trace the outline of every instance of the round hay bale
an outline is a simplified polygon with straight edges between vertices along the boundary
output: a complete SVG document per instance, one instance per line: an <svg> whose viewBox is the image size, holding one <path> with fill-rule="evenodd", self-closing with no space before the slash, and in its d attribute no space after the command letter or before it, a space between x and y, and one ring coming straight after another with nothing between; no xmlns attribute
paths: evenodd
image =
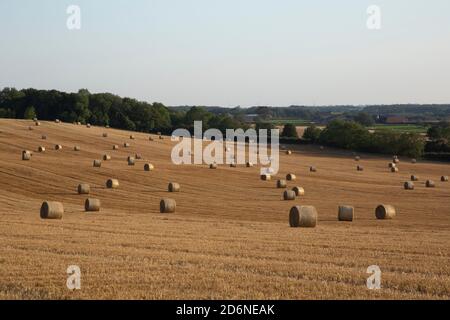
<svg viewBox="0 0 450 320"><path fill-rule="evenodd" d="M411 163L414 164L418 163L417 162L417 160L415 159L411 159Z"/></svg>
<svg viewBox="0 0 450 320"><path fill-rule="evenodd" d="M34 130L30 125L28 128L28 130L32 131L33 130Z"/></svg>
<svg viewBox="0 0 450 320"><path fill-rule="evenodd" d="M38 148L38 152L42 152L41 153L46 151L46 148L42 146L39 146Z"/></svg>
<svg viewBox="0 0 450 320"><path fill-rule="evenodd" d="M260 177L262 181L270 181L271 179L271 175L267 174L262 174Z"/></svg>
<svg viewBox="0 0 450 320"><path fill-rule="evenodd" d="M134 135L130 135L130 139L133 140L135 139L135 136Z"/></svg>
<svg viewBox="0 0 450 320"><path fill-rule="evenodd" d="M213 163L214 164L210 164L209 168L212 169L217 169L217 164Z"/></svg>
<svg viewBox="0 0 450 320"><path fill-rule="evenodd" d="M78 151L77 152L81 150L82 149L78 146L74 146L74 151Z"/></svg>
<svg viewBox="0 0 450 320"><path fill-rule="evenodd" d="M297 197L298 196L303 196L305 195L305 191L304 188L296 186L297 187L295 187L291 190L294 191Z"/></svg>
<svg viewBox="0 0 450 320"><path fill-rule="evenodd" d="M296 193L292 190L285 190L283 194L283 198L285 201L289 201L297 199L296 198Z"/></svg>
<svg viewBox="0 0 450 320"><path fill-rule="evenodd" d="M287 186L286 180L280 179L281 180L277 180L277 188L286 188Z"/></svg>
<svg viewBox="0 0 450 320"><path fill-rule="evenodd" d="M113 145L113 150L118 150L119 148L119 146L117 145Z"/></svg>
<svg viewBox="0 0 450 320"><path fill-rule="evenodd" d="M414 183L412 181L408 181L404 183L404 189L407 190L414 190Z"/></svg>
<svg viewBox="0 0 450 320"><path fill-rule="evenodd" d="M116 179L108 179L106 183L106 187L110 189L115 189L119 187L119 181Z"/></svg>
<svg viewBox="0 0 450 320"><path fill-rule="evenodd" d="M62 148L62 146L60 145L55 145L54 149L57 150L61 150Z"/></svg>
<svg viewBox="0 0 450 320"><path fill-rule="evenodd" d="M147 163L144 165L144 170L147 171L153 171L154 169L154 168L153 164Z"/></svg>
<svg viewBox="0 0 450 320"><path fill-rule="evenodd" d="M111 156L108 154L104 154L103 156L103 160L106 161L110 161L111 160Z"/></svg>
<svg viewBox="0 0 450 320"><path fill-rule="evenodd" d="M22 160L26 161L31 160L32 154L30 151L26 150L22 151Z"/></svg>
<svg viewBox="0 0 450 320"><path fill-rule="evenodd" d="M171 192L179 192L180 190L180 185L177 183L172 182L170 183L169 183L168 187L168 191Z"/></svg>
<svg viewBox="0 0 450 320"><path fill-rule="evenodd" d="M38 119L36 116L34 119L33 117L33 121L36 121L34 122L38 121Z"/></svg>
<svg viewBox="0 0 450 320"><path fill-rule="evenodd" d="M98 199L87 198L85 202L85 211L88 212L96 212L100 211L101 203L102 202Z"/></svg>
<svg viewBox="0 0 450 320"><path fill-rule="evenodd" d="M253 167L254 166L252 162L247 162L246 165L246 167Z"/></svg>
<svg viewBox="0 0 450 320"><path fill-rule="evenodd" d="M396 173L400 171L399 170L398 167L392 167L391 170L392 173Z"/></svg>
<svg viewBox="0 0 450 320"><path fill-rule="evenodd" d="M382 220L393 219L396 215L396 211L393 205L379 205L375 210L375 214L376 218Z"/></svg>
<svg viewBox="0 0 450 320"><path fill-rule="evenodd" d="M107 136L108 138L108 134L107 133L103 133L102 136L106 138Z"/></svg>
<svg viewBox="0 0 450 320"><path fill-rule="evenodd" d="M354 214L354 207L346 205L343 205L338 207L338 220L341 221L353 221L355 217Z"/></svg>
<svg viewBox="0 0 450 320"><path fill-rule="evenodd" d="M153 137L150 136L149 139L149 141L154 141Z"/></svg>
<svg viewBox="0 0 450 320"><path fill-rule="evenodd" d="M55 123L60 123L60 120L59 119L55 119Z"/></svg>
<svg viewBox="0 0 450 320"><path fill-rule="evenodd" d="M316 167L312 166L310 168L310 172L317 172L317 171Z"/></svg>
<svg viewBox="0 0 450 320"><path fill-rule="evenodd" d="M91 124L89 123L85 126L88 128L92 127L91 126Z"/></svg>
<svg viewBox="0 0 450 320"><path fill-rule="evenodd" d="M77 121L79 122L76 122L77 125L81 125L81 122Z"/></svg>
<svg viewBox="0 0 450 320"><path fill-rule="evenodd" d="M286 153L286 155L292 155L292 151L291 150L287 150Z"/></svg>
<svg viewBox="0 0 450 320"><path fill-rule="evenodd" d="M447 176L441 176L441 182L448 182L449 181L449 177Z"/></svg>
<svg viewBox="0 0 450 320"><path fill-rule="evenodd" d="M174 213L176 209L176 201L173 199L165 198L160 201L160 213Z"/></svg>
<svg viewBox="0 0 450 320"><path fill-rule="evenodd" d="M138 160L142 159L142 155L140 154L135 154L135 159Z"/></svg>
<svg viewBox="0 0 450 320"><path fill-rule="evenodd" d="M122 145L126 148L130 147L130 144L129 143L125 143Z"/></svg>
<svg viewBox="0 0 450 320"><path fill-rule="evenodd" d="M134 166L135 164L135 158L130 156L127 158L128 165L130 166Z"/></svg>
<svg viewBox="0 0 450 320"><path fill-rule="evenodd" d="M316 208L312 206L295 206L290 209L289 218L289 222L291 227L295 227L312 228L316 227L317 223L318 214Z"/></svg>
<svg viewBox="0 0 450 320"><path fill-rule="evenodd" d="M360 159L360 156L355 156L355 161L360 161L361 157Z"/></svg>
<svg viewBox="0 0 450 320"><path fill-rule="evenodd" d="M105 128L109 129L111 127L109 125L105 125Z"/></svg>
<svg viewBox="0 0 450 320"><path fill-rule="evenodd" d="M432 180L427 180L426 183L426 187L429 188L434 188L435 186L435 182Z"/></svg>
<svg viewBox="0 0 450 320"><path fill-rule="evenodd" d="M93 167L101 167L102 162L100 161L102 160L94 160L93 163Z"/></svg>
<svg viewBox="0 0 450 320"><path fill-rule="evenodd" d="M90 192L90 185L85 183L82 183L78 185L77 190L78 194L89 194Z"/></svg>
<svg viewBox="0 0 450 320"><path fill-rule="evenodd" d="M42 203L40 211L40 218L43 219L62 219L62 218L64 211L63 203L57 202L46 201Z"/></svg>
<svg viewBox="0 0 450 320"><path fill-rule="evenodd" d="M419 178L417 176L413 175L411 175L411 181L419 181Z"/></svg>
<svg viewBox="0 0 450 320"><path fill-rule="evenodd" d="M364 171L364 167L359 165L357 167L357 171Z"/></svg>
<svg viewBox="0 0 450 320"><path fill-rule="evenodd" d="M35 124L35 126L39 126L42 124L40 122L36 121Z"/></svg>
<svg viewBox="0 0 450 320"><path fill-rule="evenodd" d="M286 180L289 181L295 181L296 179L296 175L291 173L290 173L286 175Z"/></svg>
<svg viewBox="0 0 450 320"><path fill-rule="evenodd" d="M41 138L42 140L46 140L47 138L47 136L46 135L42 135Z"/></svg>

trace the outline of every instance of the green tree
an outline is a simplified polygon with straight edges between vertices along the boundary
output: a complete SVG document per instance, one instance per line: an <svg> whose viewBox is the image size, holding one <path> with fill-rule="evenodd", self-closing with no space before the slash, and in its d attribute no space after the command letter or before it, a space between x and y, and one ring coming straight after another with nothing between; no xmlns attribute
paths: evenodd
<svg viewBox="0 0 450 320"><path fill-rule="evenodd" d="M303 139L310 141L313 143L317 142L319 140L320 136L322 130L314 125L310 125L312 126L307 127L303 134Z"/></svg>
<svg viewBox="0 0 450 320"><path fill-rule="evenodd" d="M21 91L19 91L14 88L4 88L0 93L0 108L6 110L0 113L4 114L1 116L10 118L19 117L24 114L24 110L29 103L26 104L26 95Z"/></svg>
<svg viewBox="0 0 450 320"><path fill-rule="evenodd" d="M450 123L446 122L442 122L429 128L427 132L428 137L433 140L445 139L450 140Z"/></svg>
<svg viewBox="0 0 450 320"><path fill-rule="evenodd" d="M272 116L270 108L266 107L257 107L256 110L256 114L258 114L258 119L261 120L266 120L271 118Z"/></svg>
<svg viewBox="0 0 450 320"><path fill-rule="evenodd" d="M413 157L417 158L423 155L425 145L425 141L419 134L415 133L402 133L399 138L400 142L399 143L399 147L398 154L404 155L409 157Z"/></svg>
<svg viewBox="0 0 450 320"><path fill-rule="evenodd" d="M136 130L136 126L133 121L130 120L127 116L122 113L119 113L118 117L122 128L126 129L127 130L132 130L132 131Z"/></svg>
<svg viewBox="0 0 450 320"><path fill-rule="evenodd" d="M425 141L419 134L407 133L401 133L385 130L372 134L363 126L355 122L339 120L334 120L327 125L320 135L320 142L329 145L346 149L381 153L388 154L395 154L413 157L420 157L424 151Z"/></svg>
<svg viewBox="0 0 450 320"><path fill-rule="evenodd" d="M170 112L170 120L174 128L181 128L185 126L186 125L184 122L186 113L182 111L174 111Z"/></svg>
<svg viewBox="0 0 450 320"><path fill-rule="evenodd" d="M0 108L0 118L15 118L15 114L14 110L8 109L6 109Z"/></svg>
<svg viewBox="0 0 450 320"><path fill-rule="evenodd" d="M298 135L296 127L294 124L286 124L283 129L282 133L281 134L282 137L293 138L298 138Z"/></svg>
<svg viewBox="0 0 450 320"><path fill-rule="evenodd" d="M161 103L157 102L156 102L152 104L150 108L152 119L151 121L153 124L152 130L158 130L165 131L171 128L172 126L170 114L168 108Z"/></svg>
<svg viewBox="0 0 450 320"><path fill-rule="evenodd" d="M193 107L186 113L185 122L187 127L192 130L194 125L194 121L202 121L202 124L203 130L207 130L209 127L209 122L213 115L204 108L202 107Z"/></svg>
<svg viewBox="0 0 450 320"><path fill-rule="evenodd" d="M334 120L329 123L325 129L321 132L319 140L321 143L329 145L346 149L352 149L356 150L360 149L365 149L369 148L371 138L370 134L366 128L356 122L340 120Z"/></svg>
<svg viewBox="0 0 450 320"><path fill-rule="evenodd" d="M369 151L380 153L391 154L395 154L418 158L423 154L425 145L425 141L419 134L411 133L400 133L392 131L381 131L373 134L371 146Z"/></svg>
<svg viewBox="0 0 450 320"><path fill-rule="evenodd" d="M24 112L24 119L33 119L37 117L35 109L33 106L30 106L26 108Z"/></svg>
<svg viewBox="0 0 450 320"><path fill-rule="evenodd" d="M369 126L373 126L375 122L372 116L369 114L365 112L360 112L354 117L354 121L362 125L367 127Z"/></svg>

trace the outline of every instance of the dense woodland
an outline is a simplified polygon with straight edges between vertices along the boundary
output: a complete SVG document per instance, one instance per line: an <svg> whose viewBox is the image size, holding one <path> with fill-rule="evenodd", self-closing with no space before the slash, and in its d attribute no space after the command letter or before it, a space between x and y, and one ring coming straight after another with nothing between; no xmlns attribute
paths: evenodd
<svg viewBox="0 0 450 320"><path fill-rule="evenodd" d="M107 125L115 128L145 132L162 132L169 133L178 128L185 128L193 131L193 122L199 120L203 121L203 129L216 128L225 133L225 129L249 128L250 124L245 121L245 115L255 115L256 129L270 129L274 126L265 120L270 119L300 119L327 125L323 130L313 125L307 129L303 137L298 137L295 125L287 123L282 131L281 136L288 142L316 143L353 150L418 157L424 156L435 159L450 160L450 126L448 121L450 117L450 105L406 105L357 107L351 106L339 106L317 107L295 106L284 108L268 107L236 108L206 107L167 107L161 103L149 103L108 93L99 93L91 94L87 89L82 89L75 93L68 93L55 90L45 90L4 88L0 93L0 118L17 118L49 120L59 119L65 122L79 122L102 126ZM438 120L447 120L433 125L428 132L428 139L414 133L401 133L389 131L371 133L366 129L376 122L380 115L405 115L418 118Z"/></svg>
<svg viewBox="0 0 450 320"><path fill-rule="evenodd" d="M171 110L161 103L149 103L130 98L124 98L108 93L91 94L88 90L82 89L75 93L69 93L52 90L25 89L20 91L12 88L5 88L0 93L0 118L26 118L31 119L36 117L42 120L50 120L59 119L65 122L74 122L89 123L102 126L107 125L115 128L145 132L172 132L173 129L182 127L191 128L194 120L203 120L205 129L212 127L220 129L245 127L237 118L224 114L214 114L203 108L193 107L186 111Z"/></svg>

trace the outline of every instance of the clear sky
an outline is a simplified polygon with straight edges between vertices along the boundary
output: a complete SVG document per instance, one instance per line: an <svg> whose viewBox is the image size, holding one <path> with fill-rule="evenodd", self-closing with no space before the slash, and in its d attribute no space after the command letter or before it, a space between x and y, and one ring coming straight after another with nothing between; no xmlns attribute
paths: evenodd
<svg viewBox="0 0 450 320"><path fill-rule="evenodd" d="M38 0L0 0L0 87L52 89L71 91L86 88L93 92L110 92L151 102L158 101L168 105L213 105L232 106L269 105L284 106L294 104L315 105L338 104L427 103L450 103L450 0L308 0ZM71 31L66 27L67 7L74 4L81 8L81 29ZM366 25L368 5L377 4L381 9L381 30L369 30Z"/></svg>

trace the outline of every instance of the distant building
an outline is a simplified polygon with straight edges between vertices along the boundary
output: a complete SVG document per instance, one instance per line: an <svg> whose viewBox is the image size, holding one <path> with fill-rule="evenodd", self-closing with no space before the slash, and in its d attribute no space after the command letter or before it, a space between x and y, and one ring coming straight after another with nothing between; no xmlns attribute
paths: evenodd
<svg viewBox="0 0 450 320"><path fill-rule="evenodd" d="M408 118L403 116L388 116L387 118L386 116L385 123L388 124L401 124L408 123Z"/></svg>
<svg viewBox="0 0 450 320"><path fill-rule="evenodd" d="M255 122L259 115L257 114L248 114L244 115L244 122L249 123L251 123Z"/></svg>

